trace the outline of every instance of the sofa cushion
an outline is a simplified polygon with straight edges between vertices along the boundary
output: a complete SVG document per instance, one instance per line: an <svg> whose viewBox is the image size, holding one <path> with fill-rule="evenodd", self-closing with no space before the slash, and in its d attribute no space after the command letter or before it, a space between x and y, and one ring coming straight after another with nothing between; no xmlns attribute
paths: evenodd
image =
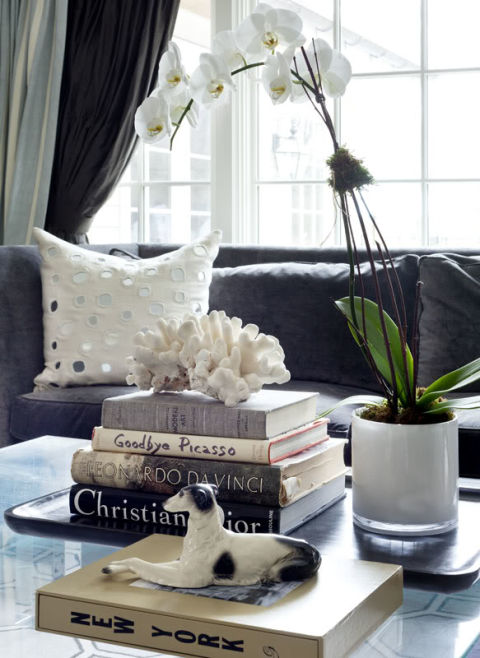
<svg viewBox="0 0 480 658"><path fill-rule="evenodd" d="M419 369L419 385L427 386L439 377L475 359L480 357L480 258L447 254L425 256L420 259L420 279L423 283L421 294L422 307L419 324L420 338ZM480 381L461 390L470 391L480 391Z"/></svg>
<svg viewBox="0 0 480 658"><path fill-rule="evenodd" d="M84 387L54 388L50 390L29 393L17 396L12 405L10 417L10 433L14 439L22 441L38 437L46 434L87 439L91 438L93 427L100 424L102 403L104 398L133 392L132 388L126 385L120 386L93 385Z"/></svg>
<svg viewBox="0 0 480 658"><path fill-rule="evenodd" d="M219 232L214 232L202 240L157 258L142 260L129 260L116 256L99 254L65 242L39 229L34 229L42 259L41 273L42 277L45 368L34 380L39 390L52 386L80 386L88 384L123 384L127 373L125 358L133 352L133 337L141 329L153 325L159 317L182 318L188 312L208 312L208 293L213 262L218 252Z"/></svg>
<svg viewBox="0 0 480 658"><path fill-rule="evenodd" d="M262 332L276 336L285 351L285 362L294 379L327 382L343 385L371 388L374 384L374 379L342 316L334 305L334 301L348 294L349 266L343 263L323 263L311 264L290 262L242 266L234 268L215 268L210 291L210 305L212 309L225 310L227 315L240 317L244 322L257 324ZM408 320L411 325L418 269L418 257L414 255L405 255L394 260L397 272L402 283L409 315ZM372 298L374 294L373 279L367 262L360 267L364 277L366 296ZM376 265L384 297L386 311L393 313L381 264Z"/></svg>

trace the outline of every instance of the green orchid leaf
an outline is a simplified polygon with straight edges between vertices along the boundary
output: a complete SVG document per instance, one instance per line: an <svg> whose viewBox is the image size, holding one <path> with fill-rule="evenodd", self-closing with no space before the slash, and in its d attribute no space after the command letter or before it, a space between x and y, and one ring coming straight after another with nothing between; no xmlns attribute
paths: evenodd
<svg viewBox="0 0 480 658"><path fill-rule="evenodd" d="M437 403L430 408L425 410L423 414L438 414L450 411L456 409L463 409L463 410L480 408L480 396L471 396L473 397L455 398L451 398Z"/></svg>
<svg viewBox="0 0 480 658"><path fill-rule="evenodd" d="M480 379L480 358L479 358L451 372L444 375L436 380L428 387L417 401L416 406L420 409L426 409L439 397L454 390L461 388Z"/></svg>
<svg viewBox="0 0 480 658"><path fill-rule="evenodd" d="M342 406L349 405L355 405L376 404L381 404L385 401L383 397L375 395L370 395L366 394L364 395L356 395L348 397L340 401L336 404L330 408L326 410L321 412L317 417L321 418L328 415L333 411Z"/></svg>
<svg viewBox="0 0 480 658"><path fill-rule="evenodd" d="M399 329L390 316L384 310L383 315L385 323L396 376L396 382L399 399L402 406L407 407L409 400L408 393L411 388L411 383L413 379L413 358L408 345L405 345L406 357L406 369L402 353L402 346ZM364 299L365 309L366 341L376 365L386 380L392 386L392 377L379 315L379 308L377 304L369 299ZM357 326L354 322L351 311L349 298L345 297L336 301L335 304L347 319L351 330L357 343L360 344L356 332L363 337L362 304L362 298L354 297L354 303L357 320Z"/></svg>

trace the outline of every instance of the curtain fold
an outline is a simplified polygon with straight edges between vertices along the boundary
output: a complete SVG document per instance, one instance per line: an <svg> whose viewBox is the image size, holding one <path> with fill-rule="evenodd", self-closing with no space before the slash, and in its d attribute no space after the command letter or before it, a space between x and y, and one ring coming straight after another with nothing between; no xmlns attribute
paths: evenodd
<svg viewBox="0 0 480 658"><path fill-rule="evenodd" d="M30 242L33 226L44 227L53 158L66 32L68 0L1 0L0 5L0 239L3 244L24 244Z"/></svg>
<svg viewBox="0 0 480 658"><path fill-rule="evenodd" d="M54 162L45 228L52 233L71 242L84 242L93 217L109 196L121 177L135 147L134 115L137 107L153 89L156 81L158 62L172 35L180 0L76 0L69 3L67 41L64 64Z"/></svg>

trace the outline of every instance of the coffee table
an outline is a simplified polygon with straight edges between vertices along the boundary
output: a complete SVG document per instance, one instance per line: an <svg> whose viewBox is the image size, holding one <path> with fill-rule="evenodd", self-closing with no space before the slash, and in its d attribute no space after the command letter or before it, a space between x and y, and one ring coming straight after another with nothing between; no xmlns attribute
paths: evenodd
<svg viewBox="0 0 480 658"><path fill-rule="evenodd" d="M46 536L35 536L14 533L3 521L3 512L14 505L71 485L69 472L72 452L89 442L58 437L44 437L0 450L0 655L18 658L51 658L75 658L124 656L129 658L166 655L38 632L34 631L34 591L42 585L112 552L113 547L75 539L67 540ZM420 589L409 585L404 589L404 605L352 654L352 658L431 658L460 658L468 655L473 657L480 627L480 581L458 591L448 593L441 585L441 579L437 588ZM304 527L304 536L319 532L314 521ZM348 537L351 529L347 518L340 525ZM332 538L324 550L335 550ZM405 551L415 549L411 542L405 542ZM432 544L432 560L435 561L435 544ZM480 528L480 505L476 528ZM376 536L366 532L374 544ZM335 532L339 532L339 526L332 521ZM348 498L345 504L344 513L348 514ZM302 528L294 534L302 537ZM475 541L479 544L480 529Z"/></svg>

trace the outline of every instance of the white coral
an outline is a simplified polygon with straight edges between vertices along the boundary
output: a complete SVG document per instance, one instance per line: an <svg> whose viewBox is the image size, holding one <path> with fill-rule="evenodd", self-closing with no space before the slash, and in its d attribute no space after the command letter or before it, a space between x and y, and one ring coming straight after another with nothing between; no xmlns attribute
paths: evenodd
<svg viewBox="0 0 480 658"><path fill-rule="evenodd" d="M136 349L134 355L128 358L129 372L127 382L145 390L152 388L157 392L164 390L196 390L224 402L226 406L233 406L261 389L264 384L285 383L291 378L284 364L284 352L277 338L261 333L256 325L248 324L243 328L241 319L227 317L224 311L213 311L206 316L187 315L181 323L177 320L157 320L156 329L138 333L135 338Z"/></svg>

